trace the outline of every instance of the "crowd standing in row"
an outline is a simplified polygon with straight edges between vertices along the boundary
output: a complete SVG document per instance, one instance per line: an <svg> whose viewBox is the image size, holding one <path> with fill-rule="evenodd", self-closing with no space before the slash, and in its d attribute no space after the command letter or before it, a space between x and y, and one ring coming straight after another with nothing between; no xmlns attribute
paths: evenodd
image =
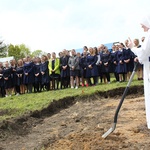
<svg viewBox="0 0 150 150"><path fill-rule="evenodd" d="M87 48L87 46L83 46L83 53L78 53L73 49L70 51L64 50L59 53L59 57L56 57L55 52L49 53L45 56L38 57L32 58L28 56L26 58L20 59L16 62L13 58L10 62L0 63L0 89L1 97L7 97L12 95L13 92L16 95L35 92L40 92L44 90L51 90L67 88L73 88L78 89L80 85L88 87L89 86L94 86L102 82L106 83L110 83L110 73L113 73L117 82L121 82L129 80L130 75L133 70L134 66L134 60L135 56L128 46L128 40L126 40L125 45L122 43L118 43L112 46L112 51L109 51L107 47L102 44L98 47L91 47ZM138 69L138 80L143 80L143 76L142 71L143 66L141 64ZM134 47L140 47L138 39L134 39Z"/></svg>

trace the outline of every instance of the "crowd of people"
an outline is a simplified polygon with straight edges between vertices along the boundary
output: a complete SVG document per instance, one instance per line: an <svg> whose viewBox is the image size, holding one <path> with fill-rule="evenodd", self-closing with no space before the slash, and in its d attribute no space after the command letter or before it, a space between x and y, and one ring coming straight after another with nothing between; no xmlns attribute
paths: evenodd
<svg viewBox="0 0 150 150"><path fill-rule="evenodd" d="M11 94L18 95L28 93L37 92L41 92L45 90L49 91L50 90L64 89L67 88L78 89L80 85L83 87L94 86L100 83L110 83L111 79L110 73L114 74L116 82L123 82L128 80L132 71L134 67L134 59L136 56L131 50L128 46L128 40L126 40L124 44L122 43L117 43L112 46L111 52L106 46L102 44L98 47L91 47L83 46L83 53L76 53L75 48L70 51L65 49L59 53L59 57L56 57L56 52L49 53L40 57L36 57L32 58L29 55L25 58L17 60L14 59L9 62L8 61L4 62L5 63L0 62L0 89L1 97L7 97L13 95ZM141 63L137 71L138 80L143 80L143 67ZM140 43L138 39L134 39L134 47L140 47Z"/></svg>

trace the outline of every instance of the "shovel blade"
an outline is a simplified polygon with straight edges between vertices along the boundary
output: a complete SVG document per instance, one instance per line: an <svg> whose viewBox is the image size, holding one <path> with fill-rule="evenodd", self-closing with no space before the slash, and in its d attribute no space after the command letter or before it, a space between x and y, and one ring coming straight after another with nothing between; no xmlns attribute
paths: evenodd
<svg viewBox="0 0 150 150"><path fill-rule="evenodd" d="M113 125L107 132L102 135L102 139L103 137L104 139L115 130L116 126L116 123L113 124Z"/></svg>

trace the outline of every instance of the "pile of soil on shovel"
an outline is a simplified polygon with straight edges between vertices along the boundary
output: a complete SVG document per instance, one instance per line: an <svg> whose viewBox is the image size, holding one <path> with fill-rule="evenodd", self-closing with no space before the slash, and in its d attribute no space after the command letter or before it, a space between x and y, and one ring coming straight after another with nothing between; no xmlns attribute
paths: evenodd
<svg viewBox="0 0 150 150"><path fill-rule="evenodd" d="M105 139L102 138L102 135L112 127L114 114L122 95L124 88L110 91L104 93L98 92L92 96L74 97L76 98L71 97L52 103L47 109L39 111L34 112L28 116L23 116L19 118L6 121L0 124L0 150L111 150L116 150L120 149L131 150L149 150L150 144L150 131L147 129L145 115L145 107L143 93L143 86L139 87L134 87L130 88L129 94L127 95L119 113L117 126L114 132L112 133Z"/></svg>

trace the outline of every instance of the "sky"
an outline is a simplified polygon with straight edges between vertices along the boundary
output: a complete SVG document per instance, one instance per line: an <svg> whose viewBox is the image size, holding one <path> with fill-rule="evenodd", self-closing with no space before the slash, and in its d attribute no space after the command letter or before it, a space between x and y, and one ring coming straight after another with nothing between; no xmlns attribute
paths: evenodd
<svg viewBox="0 0 150 150"><path fill-rule="evenodd" d="M8 44L10 43L14 45L24 43L32 51L37 50L41 50L48 53L54 52L58 53L64 49L76 49L81 48L84 46L90 47L99 46L100 44L104 44L114 42L123 42L129 37L132 39L137 38L141 39L144 33L141 27L140 22L142 16L149 13L150 0L0 0L0 37Z"/></svg>

